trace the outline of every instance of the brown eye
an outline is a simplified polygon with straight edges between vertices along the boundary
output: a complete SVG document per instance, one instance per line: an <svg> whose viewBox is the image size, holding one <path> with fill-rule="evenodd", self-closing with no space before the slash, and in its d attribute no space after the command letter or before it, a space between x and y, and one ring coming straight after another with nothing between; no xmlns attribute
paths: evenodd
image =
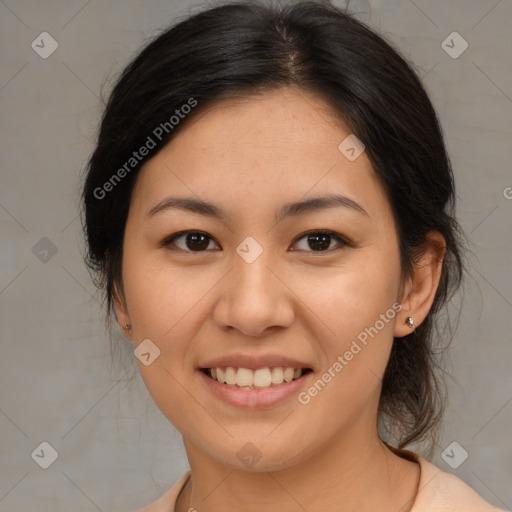
<svg viewBox="0 0 512 512"><path fill-rule="evenodd" d="M214 249L220 249L218 245L214 248L210 247L210 243L214 242L213 238L205 233L197 231L184 231L173 235L164 241L163 245L173 250L178 249L187 252L203 252ZM293 251L297 250L320 253L325 252L333 252L332 245L333 241L337 241L339 246L352 246L349 242L334 232L326 230L319 230L306 233L300 236L297 240L306 240L303 247L298 249L292 249Z"/></svg>
<svg viewBox="0 0 512 512"><path fill-rule="evenodd" d="M178 247L178 249L189 252L203 252L207 250L213 240L210 236L204 233L195 231L186 231L174 235L164 241L164 245L174 245ZM183 240L178 243L175 243L179 240Z"/></svg>
<svg viewBox="0 0 512 512"><path fill-rule="evenodd" d="M302 245L306 246L298 249L299 250L303 250L311 252L326 252L330 251L330 247L333 240L338 241L340 246L350 245L350 244L334 232L326 230L319 231L313 231L302 235L298 240L306 239L306 243Z"/></svg>

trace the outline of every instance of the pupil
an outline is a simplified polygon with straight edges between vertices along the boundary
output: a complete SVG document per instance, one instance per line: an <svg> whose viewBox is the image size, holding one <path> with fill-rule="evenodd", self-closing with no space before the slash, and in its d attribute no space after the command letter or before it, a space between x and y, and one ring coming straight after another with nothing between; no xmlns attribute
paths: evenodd
<svg viewBox="0 0 512 512"><path fill-rule="evenodd" d="M205 235L201 234L189 234L187 237L187 246L190 250L199 249L205 249L207 248L209 243L207 238ZM201 240L202 237L202 242Z"/></svg>
<svg viewBox="0 0 512 512"><path fill-rule="evenodd" d="M187 234L187 247L191 250L206 250L209 244L208 237L202 234L196 234ZM318 234L314 235L308 235L308 242L311 248L317 250L325 250L329 248L330 242L330 235L326 234Z"/></svg>
<svg viewBox="0 0 512 512"><path fill-rule="evenodd" d="M328 249L328 248L330 244L330 235L326 234L318 234L314 235L309 235L308 239L308 243L309 243L311 248L316 249ZM318 242L319 239L323 239L323 242Z"/></svg>

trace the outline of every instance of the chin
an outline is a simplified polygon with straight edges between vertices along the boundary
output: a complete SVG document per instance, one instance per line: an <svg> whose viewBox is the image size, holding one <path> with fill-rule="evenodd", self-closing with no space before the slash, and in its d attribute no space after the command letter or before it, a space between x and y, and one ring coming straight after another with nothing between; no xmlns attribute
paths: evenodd
<svg viewBox="0 0 512 512"><path fill-rule="evenodd" d="M311 454L315 451L313 447L308 447L299 453L297 449L297 442L291 441L289 435L282 438L278 436L273 439L262 437L261 429L254 428L258 433L252 437L248 435L233 438L224 444L218 440L209 442L205 445L203 437L201 442L197 444L200 450L208 453L210 457L219 463L237 471L245 471L254 473L273 472L284 470L295 466L305 460L308 456L306 452Z"/></svg>

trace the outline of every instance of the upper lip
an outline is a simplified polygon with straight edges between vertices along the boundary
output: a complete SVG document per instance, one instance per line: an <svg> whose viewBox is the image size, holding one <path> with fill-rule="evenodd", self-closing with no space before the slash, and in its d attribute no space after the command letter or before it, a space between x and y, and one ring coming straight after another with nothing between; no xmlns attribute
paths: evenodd
<svg viewBox="0 0 512 512"><path fill-rule="evenodd" d="M223 356L207 360L199 365L200 369L209 368L222 368L226 367L245 368L254 370L266 367L286 367L308 369L313 369L310 365L302 361L282 355L276 354L246 355L248 354L234 354Z"/></svg>

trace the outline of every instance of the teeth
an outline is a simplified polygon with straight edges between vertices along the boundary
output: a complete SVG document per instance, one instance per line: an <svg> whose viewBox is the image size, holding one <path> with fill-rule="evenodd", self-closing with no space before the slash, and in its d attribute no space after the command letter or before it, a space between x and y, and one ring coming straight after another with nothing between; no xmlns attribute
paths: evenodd
<svg viewBox="0 0 512 512"><path fill-rule="evenodd" d="M228 367L226 368L225 377L225 383L229 385L235 385L236 383L237 378L235 369L232 367Z"/></svg>
<svg viewBox="0 0 512 512"><path fill-rule="evenodd" d="M283 373L284 377L284 380L287 382L291 382L293 379L294 373L294 369L292 368L286 368Z"/></svg>
<svg viewBox="0 0 512 512"><path fill-rule="evenodd" d="M253 383L253 373L251 370L244 368L239 368L236 375L236 383L238 387L251 386Z"/></svg>
<svg viewBox="0 0 512 512"><path fill-rule="evenodd" d="M272 382L271 375L269 368L265 367L266 368L258 369L254 372L253 383L254 387L259 388L266 388L270 386Z"/></svg>
<svg viewBox="0 0 512 512"><path fill-rule="evenodd" d="M283 381L283 368L281 367L274 367L272 370L271 375L271 379L273 384L281 384Z"/></svg>
<svg viewBox="0 0 512 512"><path fill-rule="evenodd" d="M282 384L284 382L290 382L300 377L303 373L303 369L299 368L283 367L274 367L272 368L266 367L255 370L244 368L238 368L230 367L222 368L218 367L209 369L209 374L213 379L231 386L246 389L262 389L271 387Z"/></svg>

